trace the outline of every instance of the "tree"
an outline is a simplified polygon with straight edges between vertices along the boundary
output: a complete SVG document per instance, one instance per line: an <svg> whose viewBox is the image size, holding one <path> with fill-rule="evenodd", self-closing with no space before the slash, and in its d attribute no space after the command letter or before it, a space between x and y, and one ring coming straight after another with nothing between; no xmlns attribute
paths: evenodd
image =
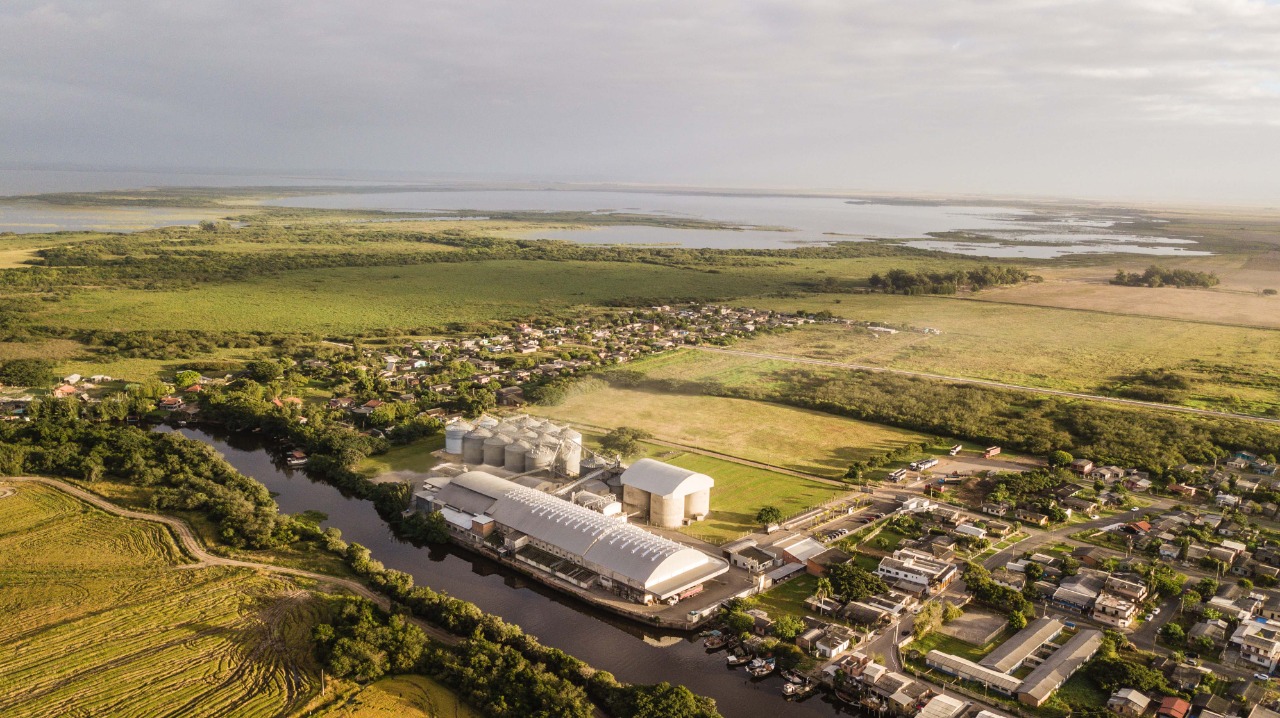
<svg viewBox="0 0 1280 718"><path fill-rule="evenodd" d="M267 360L257 360L248 362L245 366L244 374L248 378L261 384L266 384L280 379L283 375L283 370L279 363Z"/></svg>
<svg viewBox="0 0 1280 718"><path fill-rule="evenodd" d="M1243 590L1248 591L1252 590L1254 586L1254 582L1247 578L1242 578L1238 580L1238 584Z"/></svg>
<svg viewBox="0 0 1280 718"><path fill-rule="evenodd" d="M817 579L814 596L820 600L820 601L833 595L833 587L830 579L824 576Z"/></svg>
<svg viewBox="0 0 1280 718"><path fill-rule="evenodd" d="M50 385L56 378L53 369L54 365L52 361L44 359L12 359L0 362L0 383L13 386L32 387L40 387Z"/></svg>
<svg viewBox="0 0 1280 718"><path fill-rule="evenodd" d="M631 456L639 452L641 441L650 437L648 433L642 430L630 427L618 427L608 432L601 440L600 445L605 452L625 457Z"/></svg>
<svg viewBox="0 0 1280 718"><path fill-rule="evenodd" d="M1044 573L1044 569L1042 565L1036 562L1028 562L1024 568L1024 573L1028 581L1033 583L1041 579Z"/></svg>
<svg viewBox="0 0 1280 718"><path fill-rule="evenodd" d="M837 594L848 600L854 601L863 600L869 596L887 593L888 587L880 577L852 563L845 563L832 566L827 570L831 585Z"/></svg>
<svg viewBox="0 0 1280 718"><path fill-rule="evenodd" d="M920 612L916 617L913 627L913 635L917 640L927 635L942 624L943 613L941 605L935 601L930 601L925 603Z"/></svg>
<svg viewBox="0 0 1280 718"><path fill-rule="evenodd" d="M1056 450L1049 454L1047 460L1050 467L1063 467L1068 466L1074 461L1074 457L1068 452L1061 450Z"/></svg>
<svg viewBox="0 0 1280 718"><path fill-rule="evenodd" d="M1016 630L1020 630L1026 627L1027 623L1026 616L1020 612L1016 612L1009 615L1009 625Z"/></svg>
<svg viewBox="0 0 1280 718"><path fill-rule="evenodd" d="M944 623L950 622L961 617L963 614L963 610L958 606L950 602L944 602L942 617Z"/></svg>
<svg viewBox="0 0 1280 718"><path fill-rule="evenodd" d="M1169 643L1173 645L1182 645L1186 638L1185 630L1179 624L1172 622L1164 624L1160 631L1161 636Z"/></svg>
<svg viewBox="0 0 1280 718"><path fill-rule="evenodd" d="M783 515L780 509L775 506L769 505L761 508L757 513L755 517L757 522L766 526L779 523L783 519Z"/></svg>
<svg viewBox="0 0 1280 718"><path fill-rule="evenodd" d="M630 710L625 713L633 718L711 718L719 715L715 708L714 700L696 695L684 686L663 682L652 686L638 686L633 690Z"/></svg>
<svg viewBox="0 0 1280 718"><path fill-rule="evenodd" d="M1195 591L1187 591L1182 594L1180 601L1180 609L1184 611L1192 609L1200 603L1202 599L1200 594Z"/></svg>
<svg viewBox="0 0 1280 718"><path fill-rule="evenodd" d="M178 388L183 389L187 388L199 382L201 378L201 373L191 370L178 371L175 377L175 384Z"/></svg>
<svg viewBox="0 0 1280 718"><path fill-rule="evenodd" d="M796 617L789 615L783 615L776 620L771 629L774 635L783 641L791 641L805 629L805 623Z"/></svg>

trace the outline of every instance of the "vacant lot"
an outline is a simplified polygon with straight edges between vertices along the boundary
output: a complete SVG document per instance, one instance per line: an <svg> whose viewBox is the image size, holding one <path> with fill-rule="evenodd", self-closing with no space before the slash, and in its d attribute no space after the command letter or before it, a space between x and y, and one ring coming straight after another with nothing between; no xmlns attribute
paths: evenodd
<svg viewBox="0 0 1280 718"><path fill-rule="evenodd" d="M919 434L770 403L719 397L667 393L636 388L620 388L601 385L593 391L578 392L559 406L530 408L534 412L573 423L606 428L629 426L644 429L657 438L783 468L834 477L842 476L850 463L874 453L882 453L904 443L924 440ZM659 358L658 363L643 363L644 368L663 376L670 367L680 372L683 362L678 356Z"/></svg>
<svg viewBox="0 0 1280 718"><path fill-rule="evenodd" d="M300 708L319 687L318 669L311 657L309 632L321 618L319 604L289 581L238 568L181 569L182 557L168 533L157 525L118 518L101 512L49 487L23 484L0 503L0 603L6 610L0 626L0 714L7 717L69 715L143 716L213 714L231 716L283 715Z"/></svg>
<svg viewBox="0 0 1280 718"><path fill-rule="evenodd" d="M406 472L416 473L425 472L438 462L432 453L443 448L444 444L443 434L418 440L408 444L393 447L384 454L368 457L356 464L354 470L370 477L393 473Z"/></svg>
<svg viewBox="0 0 1280 718"><path fill-rule="evenodd" d="M942 298L877 295L816 295L805 299L751 302L772 309L828 310L839 316L901 327L932 328L942 332L936 335L907 331L881 337L861 328L821 325L741 343L734 348L1009 382L1023 385L1098 393L1122 384L1126 378L1145 370L1169 369L1191 380L1182 403L1262 413L1280 404L1280 332L1154 318ZM1133 292L1183 291L1183 295L1197 294L1189 290L1153 290L1115 288ZM1275 314L1280 317L1280 302L1275 302Z"/></svg>

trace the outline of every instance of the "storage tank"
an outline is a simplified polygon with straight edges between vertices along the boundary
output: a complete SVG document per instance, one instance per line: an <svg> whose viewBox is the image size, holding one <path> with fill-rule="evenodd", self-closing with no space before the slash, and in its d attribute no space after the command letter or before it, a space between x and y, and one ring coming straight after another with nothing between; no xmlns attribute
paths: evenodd
<svg viewBox="0 0 1280 718"><path fill-rule="evenodd" d="M452 454L463 454L463 443L465 435L472 430L472 426L465 422L459 421L449 424L445 429L445 452Z"/></svg>
<svg viewBox="0 0 1280 718"><path fill-rule="evenodd" d="M487 415L477 421L477 426L481 428L492 429L499 424L499 420Z"/></svg>
<svg viewBox="0 0 1280 718"><path fill-rule="evenodd" d="M463 463L475 466L483 463L484 453L484 442L492 436L492 432L484 428L477 428L465 434L462 444Z"/></svg>
<svg viewBox="0 0 1280 718"><path fill-rule="evenodd" d="M649 523L655 526L670 528L679 528L683 523L685 503L684 497L673 497L669 500L661 496L650 494Z"/></svg>
<svg viewBox="0 0 1280 718"><path fill-rule="evenodd" d="M550 469L556 457L556 452L553 446L543 444L535 447L529 452L525 468L526 471L532 471L546 469Z"/></svg>
<svg viewBox="0 0 1280 718"><path fill-rule="evenodd" d="M690 517L705 516L709 513L710 493L710 489L693 492L685 497L685 507L684 511L685 515Z"/></svg>
<svg viewBox="0 0 1280 718"><path fill-rule="evenodd" d="M525 471L525 467L528 453L532 447L527 441L516 441L506 446L504 453L504 467L506 470L518 473Z"/></svg>
<svg viewBox="0 0 1280 718"><path fill-rule="evenodd" d="M576 477L580 475L583 449L582 444L582 437L580 433L570 428L566 428L560 431L560 447L557 459L557 470L563 475L569 477Z"/></svg>
<svg viewBox="0 0 1280 718"><path fill-rule="evenodd" d="M503 467L504 463L506 446L511 443L511 439L500 434L496 434L484 440L483 449L483 463L490 466Z"/></svg>

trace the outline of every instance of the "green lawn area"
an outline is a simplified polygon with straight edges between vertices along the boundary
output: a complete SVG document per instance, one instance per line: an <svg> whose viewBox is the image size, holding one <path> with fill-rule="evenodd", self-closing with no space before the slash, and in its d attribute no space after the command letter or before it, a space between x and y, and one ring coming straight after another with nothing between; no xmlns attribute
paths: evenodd
<svg viewBox="0 0 1280 718"><path fill-rule="evenodd" d="M783 615L802 617L808 614L803 602L814 593L818 579L808 573L804 573L776 586L754 598L757 606L768 613L773 619Z"/></svg>
<svg viewBox="0 0 1280 718"><path fill-rule="evenodd" d="M892 528L884 528L876 536L860 544L860 548L866 548L878 550L890 553L895 550L902 541L909 537Z"/></svg>
<svg viewBox="0 0 1280 718"><path fill-rule="evenodd" d="M1108 693L1082 672L1078 672L1065 682L1058 690L1056 698L1075 708L1086 707L1105 708L1109 697Z"/></svg>
<svg viewBox="0 0 1280 718"><path fill-rule="evenodd" d="M842 493L840 488L797 477L765 470L699 454L681 453L663 460L668 463L711 476L716 483L711 492L711 512L706 520L682 529L685 533L713 543L723 543L760 528L755 519L755 514L765 505L777 506L785 516L793 515Z"/></svg>
<svg viewBox="0 0 1280 718"><path fill-rule="evenodd" d="M404 471L423 472L438 463L431 453L444 447L444 435L438 435L420 439L402 446L394 446L384 454L367 457L354 467L356 472L369 476L375 476L382 473Z"/></svg>
<svg viewBox="0 0 1280 718"><path fill-rule="evenodd" d="M935 631L922 638L914 641L910 644L909 648L918 651L924 656L933 650L937 650L976 662L995 649L1004 637L1003 633L999 638L986 646L976 646L953 637Z"/></svg>

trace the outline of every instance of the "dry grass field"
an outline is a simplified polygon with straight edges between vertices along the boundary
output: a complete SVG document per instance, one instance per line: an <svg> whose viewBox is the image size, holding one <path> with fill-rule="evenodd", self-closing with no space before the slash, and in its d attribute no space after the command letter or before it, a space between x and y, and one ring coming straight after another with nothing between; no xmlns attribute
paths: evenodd
<svg viewBox="0 0 1280 718"><path fill-rule="evenodd" d="M740 343L733 349L800 356L1008 382L1029 386L1090 392L1102 391L1124 377L1144 370L1169 369L1184 375L1193 383L1184 403L1263 413L1280 405L1280 332L1155 318L935 297L876 295L816 295L802 299L756 301L751 304L776 309L826 310L843 317L909 327L938 329L939 335L910 332L878 337L865 329L823 325ZM1192 290L1158 290L1115 287L1119 291L1211 294ZM720 359L724 372L732 372L734 363ZM1280 302L1273 303L1280 321Z"/></svg>
<svg viewBox="0 0 1280 718"><path fill-rule="evenodd" d="M923 436L906 431L770 403L719 397L676 394L599 385L596 389L575 394L559 406L529 408L531 412L582 425L607 428L627 426L643 429L657 438L752 461L822 476L839 477L851 462L875 453L882 453L907 442L924 440ZM662 374L659 363L644 362L646 369ZM670 360L682 355L658 358L658 362L670 368Z"/></svg>
<svg viewBox="0 0 1280 718"><path fill-rule="evenodd" d="M445 687L429 678L415 675L408 675L385 678L364 687L335 705L315 714L324 718L482 718L480 713L458 700L456 696Z"/></svg>
<svg viewBox="0 0 1280 718"><path fill-rule="evenodd" d="M108 515L53 489L24 483L0 503L0 631L0 714L7 718L59 716L243 716L286 715L302 707L319 688L318 668L311 657L310 628L320 620L320 604L289 581L243 569L221 568L184 569L182 556L165 528Z"/></svg>

